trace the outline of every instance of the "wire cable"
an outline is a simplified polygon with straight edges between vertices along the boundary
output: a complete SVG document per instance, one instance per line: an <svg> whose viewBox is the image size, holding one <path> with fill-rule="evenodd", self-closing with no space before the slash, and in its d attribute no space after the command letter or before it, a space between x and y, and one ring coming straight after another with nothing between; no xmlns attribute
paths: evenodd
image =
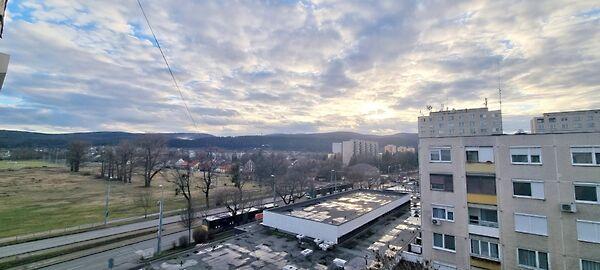
<svg viewBox="0 0 600 270"><path fill-rule="evenodd" d="M188 106L184 96L178 84L173 72L158 40L155 34L147 16L140 1L141 0L136 0L142 13L153 37L154 41L155 41L165 63L174 84L178 92L183 103L187 113L195 128L198 133L199 131L198 126Z"/></svg>

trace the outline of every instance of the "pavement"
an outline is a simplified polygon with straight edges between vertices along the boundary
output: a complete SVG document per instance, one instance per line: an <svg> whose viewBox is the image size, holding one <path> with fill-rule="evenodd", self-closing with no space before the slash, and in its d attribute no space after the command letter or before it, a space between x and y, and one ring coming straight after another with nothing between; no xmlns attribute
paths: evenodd
<svg viewBox="0 0 600 270"><path fill-rule="evenodd" d="M45 239L33 241L12 245L0 247L0 258L8 257L31 252L75 243L104 237L124 233L158 226L158 219L146 221L96 230L73 234ZM180 215L174 216L163 218L163 224L169 224L181 221L180 220ZM222 213L228 211L224 208L215 208L208 211L207 215L213 215L218 213ZM272 202L273 198L265 198L262 203L268 203Z"/></svg>

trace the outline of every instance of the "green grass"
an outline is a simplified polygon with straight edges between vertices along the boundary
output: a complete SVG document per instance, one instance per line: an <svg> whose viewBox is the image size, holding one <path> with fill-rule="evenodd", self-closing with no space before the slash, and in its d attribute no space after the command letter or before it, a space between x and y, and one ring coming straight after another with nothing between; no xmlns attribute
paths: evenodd
<svg viewBox="0 0 600 270"><path fill-rule="evenodd" d="M0 160L0 170L16 170L26 168L32 168L55 167L61 167L64 165L60 164L53 163L37 160L28 160L18 161Z"/></svg>

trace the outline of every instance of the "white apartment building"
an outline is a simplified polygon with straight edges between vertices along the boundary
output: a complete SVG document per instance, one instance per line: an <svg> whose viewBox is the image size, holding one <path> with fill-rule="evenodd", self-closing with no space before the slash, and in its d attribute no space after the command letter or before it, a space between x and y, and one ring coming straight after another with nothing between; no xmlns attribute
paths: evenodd
<svg viewBox="0 0 600 270"><path fill-rule="evenodd" d="M438 269L570 269L595 270L600 268L600 133L534 134L440 137L436 138L420 137L419 150L422 208L422 230L423 258L432 266Z"/></svg>
<svg viewBox="0 0 600 270"><path fill-rule="evenodd" d="M475 109L464 109L430 112L430 116L422 116L418 117L418 123L419 137L435 137L458 136L474 136L485 135L502 134L501 110L488 111L488 108L477 108Z"/></svg>
<svg viewBox="0 0 600 270"><path fill-rule="evenodd" d="M344 141L341 144L341 150L342 162L344 166L348 165L353 157L357 156L358 157L362 156L363 157L373 157L377 155L379 146L377 142L363 140L359 140L353 139L354 140ZM333 147L335 151L335 142Z"/></svg>
<svg viewBox="0 0 600 270"><path fill-rule="evenodd" d="M384 153L386 152L391 154L395 154L398 150L398 147L395 145L389 144L391 145L388 145L384 146Z"/></svg>
<svg viewBox="0 0 600 270"><path fill-rule="evenodd" d="M600 110L584 110L580 111L575 111L559 112L545 113L540 117L534 117L531 121L531 132L536 134L547 133L558 133L581 132L600 132Z"/></svg>

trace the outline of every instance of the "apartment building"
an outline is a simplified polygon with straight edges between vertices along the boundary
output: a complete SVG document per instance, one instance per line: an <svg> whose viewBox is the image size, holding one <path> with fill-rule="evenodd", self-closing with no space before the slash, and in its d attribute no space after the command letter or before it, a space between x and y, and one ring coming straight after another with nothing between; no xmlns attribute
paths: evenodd
<svg viewBox="0 0 600 270"><path fill-rule="evenodd" d="M379 146L377 142L363 140L359 140L353 139L355 140L343 141L341 144L341 150L342 162L344 166L348 165L353 157L373 157L377 155ZM333 148L335 148L335 144L334 142Z"/></svg>
<svg viewBox="0 0 600 270"><path fill-rule="evenodd" d="M419 150L422 208L422 228L423 258L436 269L600 269L600 132L471 136L420 137Z"/></svg>
<svg viewBox="0 0 600 270"><path fill-rule="evenodd" d="M418 117L418 123L419 137L435 137L458 136L474 136L485 135L502 134L501 110L488 111L488 108L476 108L474 109L463 109L432 112L427 116L422 116Z"/></svg>
<svg viewBox="0 0 600 270"><path fill-rule="evenodd" d="M582 110L580 111L554 112L550 113L545 113L540 117L534 117L531 121L531 129L532 133L540 134L543 133L557 133L580 132L600 132L600 110Z"/></svg>
<svg viewBox="0 0 600 270"><path fill-rule="evenodd" d="M384 146L384 153L386 152L391 154L395 154L398 150L398 147L395 145L390 145L392 144Z"/></svg>

